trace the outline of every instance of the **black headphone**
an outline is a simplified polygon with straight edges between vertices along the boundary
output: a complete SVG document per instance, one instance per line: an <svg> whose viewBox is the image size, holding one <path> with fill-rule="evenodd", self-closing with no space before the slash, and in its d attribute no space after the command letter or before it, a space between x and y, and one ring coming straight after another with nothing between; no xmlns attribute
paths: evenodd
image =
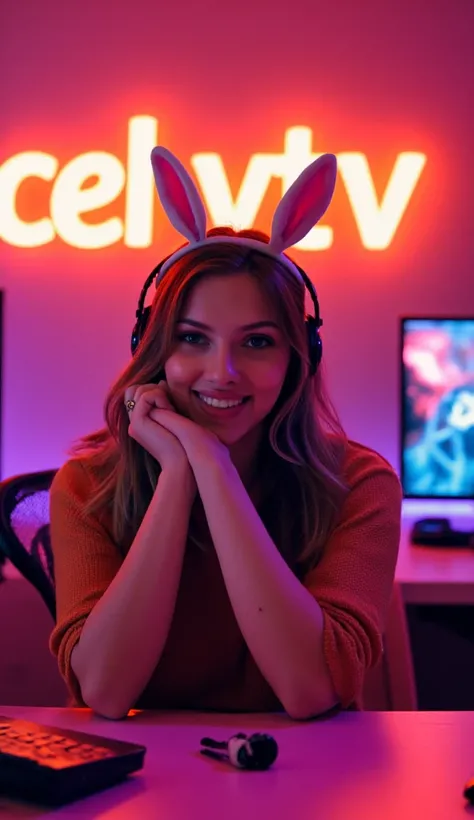
<svg viewBox="0 0 474 820"><path fill-rule="evenodd" d="M323 323L320 314L319 304L315 287L303 269L295 265L300 274L309 293L314 307L314 316L307 315L305 320L307 335L310 366L310 375L314 376L319 368L322 357L322 341L319 331ZM133 357L140 342L144 335L151 311L151 306L144 307L145 300L148 290L164 264L172 256L172 253L157 265L148 276L141 291L136 312L136 322L131 335L131 352Z"/></svg>

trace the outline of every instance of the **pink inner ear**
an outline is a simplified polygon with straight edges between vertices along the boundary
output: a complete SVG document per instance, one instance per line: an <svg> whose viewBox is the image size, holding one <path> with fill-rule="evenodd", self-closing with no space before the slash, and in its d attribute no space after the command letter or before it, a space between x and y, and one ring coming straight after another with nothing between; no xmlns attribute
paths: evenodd
<svg viewBox="0 0 474 820"><path fill-rule="evenodd" d="M329 206L332 196L334 184L334 169L330 164L325 167L314 168L314 173L305 180L305 184L299 189L297 197L291 202L290 213L287 214L288 220L284 228L282 239L286 239L300 233L302 228L306 234L323 215Z"/></svg>
<svg viewBox="0 0 474 820"><path fill-rule="evenodd" d="M190 206L187 192L181 180L172 165L163 157L154 155L153 160L156 170L159 175L162 187L161 198L166 200L167 208L171 207L176 213L180 221L190 229L195 239L199 241L200 235L195 216Z"/></svg>

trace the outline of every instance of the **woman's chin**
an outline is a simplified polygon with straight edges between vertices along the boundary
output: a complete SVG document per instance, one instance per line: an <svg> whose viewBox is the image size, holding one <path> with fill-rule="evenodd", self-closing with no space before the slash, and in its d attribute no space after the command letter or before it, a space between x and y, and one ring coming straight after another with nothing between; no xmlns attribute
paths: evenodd
<svg viewBox="0 0 474 820"><path fill-rule="evenodd" d="M227 435L223 433L215 432L215 434L222 444L229 448L233 447L242 441L242 436L237 436Z"/></svg>
<svg viewBox="0 0 474 820"><path fill-rule="evenodd" d="M240 430L226 430L221 428L220 430L213 428L213 431L220 441L228 447L233 447L237 445L244 446L248 446L252 447L258 445L261 434L261 424L253 427Z"/></svg>

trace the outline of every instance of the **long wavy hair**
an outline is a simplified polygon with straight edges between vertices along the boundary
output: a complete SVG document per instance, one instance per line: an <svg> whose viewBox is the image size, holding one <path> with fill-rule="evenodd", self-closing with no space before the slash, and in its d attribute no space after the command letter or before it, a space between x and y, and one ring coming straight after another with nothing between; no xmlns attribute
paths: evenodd
<svg viewBox="0 0 474 820"><path fill-rule="evenodd" d="M343 467L347 440L337 415L327 395L321 365L315 376L310 376L307 338L304 320L306 288L284 265L255 249L224 242L226 236L241 236L268 242L266 234L251 230L236 232L229 228L214 228L207 236L222 236L222 243L205 245L186 254L173 264L158 282L147 327L134 356L109 390L105 403L106 427L85 437L76 444L72 453L97 475L98 483L85 513L106 513L111 517L113 537L120 549L126 551L137 532L158 482L161 465L128 435L128 416L123 402L127 386L154 382L175 346L175 328L191 289L206 275L226 275L244 271L255 277L265 296L275 307L284 334L290 345L290 359L284 383L277 402L266 419L258 456L260 488L259 514L282 555L295 573L302 576L318 563L329 535L336 523L347 491ZM189 537L193 540L194 514L190 519Z"/></svg>

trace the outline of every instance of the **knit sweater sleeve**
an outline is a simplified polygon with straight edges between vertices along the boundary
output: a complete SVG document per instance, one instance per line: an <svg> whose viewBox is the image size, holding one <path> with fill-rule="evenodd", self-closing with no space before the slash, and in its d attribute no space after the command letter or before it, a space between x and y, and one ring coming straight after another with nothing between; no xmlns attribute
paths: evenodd
<svg viewBox="0 0 474 820"><path fill-rule="evenodd" d="M51 538L54 562L57 616L56 623L50 638L50 649L57 658L59 669L76 703L84 706L78 681L71 667L72 650L79 639L86 619L113 579L121 565L122 558L107 529L96 517L84 514L84 507L94 491L94 481L79 459L68 461L58 472L52 484L50 496L50 516Z"/></svg>
<svg viewBox="0 0 474 820"><path fill-rule="evenodd" d="M360 705L366 670L378 663L383 649L383 632L392 590L399 547L402 497L399 480L389 463L372 450L350 444L346 475L350 490L346 499L339 522L326 546L320 563L304 578L304 585L312 593L322 609L324 622L323 637L324 652L335 690L339 697L341 708Z"/></svg>

